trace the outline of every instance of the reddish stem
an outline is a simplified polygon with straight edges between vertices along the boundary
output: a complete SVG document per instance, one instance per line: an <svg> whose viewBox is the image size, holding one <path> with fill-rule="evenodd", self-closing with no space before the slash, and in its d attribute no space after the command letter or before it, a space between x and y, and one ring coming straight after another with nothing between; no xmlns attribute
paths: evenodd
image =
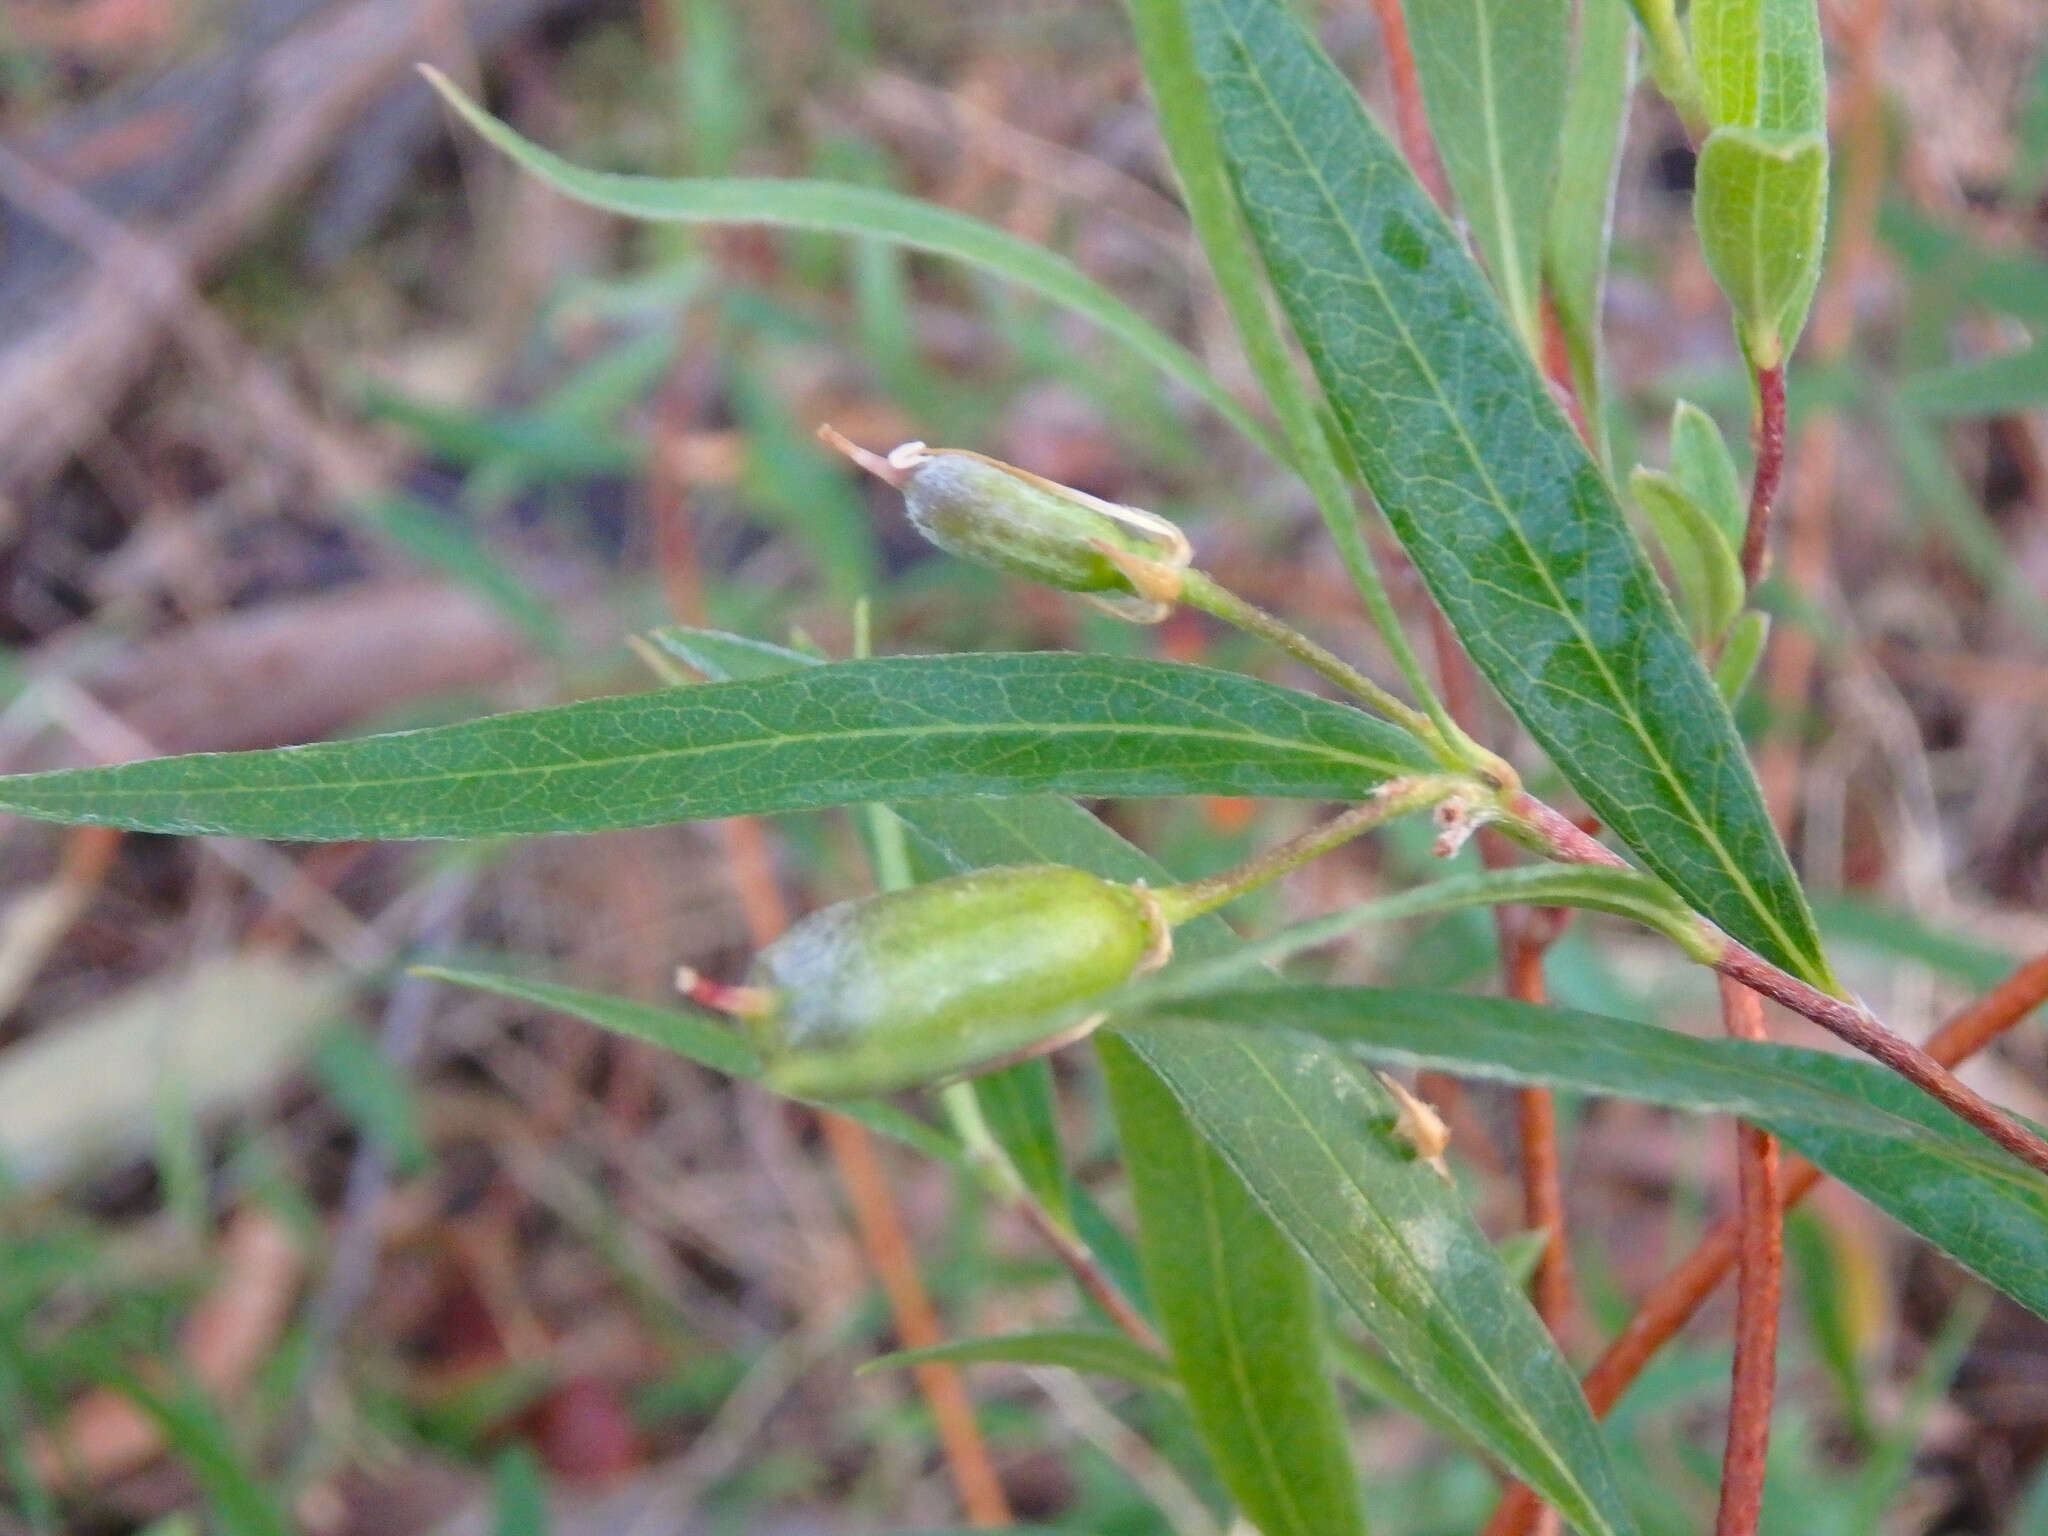
<svg viewBox="0 0 2048 1536"><path fill-rule="evenodd" d="M1858 1006L1828 995L1769 964L1742 945L1729 940L1714 967L1753 991L1775 999L1899 1074L2031 1167L2048 1175L2048 1142L2007 1112L1961 1082L1932 1055L1895 1034Z"/></svg>
<svg viewBox="0 0 2048 1536"><path fill-rule="evenodd" d="M1546 1088L1521 1088L1517 1094L1525 1225L1545 1234L1545 1246L1533 1280L1533 1299L1537 1312L1554 1335L1561 1335L1570 1314L1572 1289L1557 1143L1554 1098ZM1542 965L1547 944L1527 932L1516 940L1508 955L1508 992L1515 999L1540 1005L1546 998ZM1527 929L1546 925L1525 921L1518 925Z"/></svg>
<svg viewBox="0 0 2048 1536"><path fill-rule="evenodd" d="M1678 1333L1738 1262L1742 1227L1738 1219L1723 1219L1708 1231L1685 1258L1653 1287L1581 1382L1585 1397L1596 1417L1607 1413L1663 1345ZM2023 965L1998 986L1948 1021L1927 1043L1927 1054L1942 1065L1951 1067L1973 1056L2048 1000L2048 953ZM1510 1487L1481 1536L1525 1536L1540 1506L1525 1486ZM1821 1172L1801 1158L1784 1162L1782 1207L1789 1210L1823 1179Z"/></svg>
<svg viewBox="0 0 2048 1536"><path fill-rule="evenodd" d="M1382 37L1392 93L1397 133L1404 155L1421 184L1440 208L1448 209L1452 201L1449 186L1430 129L1401 0L1372 0Z"/></svg>
<svg viewBox="0 0 2048 1536"><path fill-rule="evenodd" d="M1769 527L1784 465L1786 429L1786 401L1783 365L1760 369L1756 375L1757 405L1753 428L1755 468L1740 558L1746 588L1754 589L1761 578L1767 563Z"/></svg>
<svg viewBox="0 0 2048 1536"><path fill-rule="evenodd" d="M1760 1515L1775 1385L1775 1367L1782 1274L1782 1180L1776 1138L1745 1121L1736 1125L1739 1194L1738 1293L1730 1405L1715 1536L1755 1536ZM1724 1025L1731 1037L1753 1040L1767 1039L1759 997L1725 976L1720 979Z"/></svg>

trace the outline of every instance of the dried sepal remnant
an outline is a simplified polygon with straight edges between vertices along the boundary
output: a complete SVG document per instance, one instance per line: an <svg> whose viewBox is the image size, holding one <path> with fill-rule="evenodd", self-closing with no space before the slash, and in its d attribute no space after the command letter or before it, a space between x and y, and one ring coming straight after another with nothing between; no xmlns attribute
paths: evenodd
<svg viewBox="0 0 2048 1536"><path fill-rule="evenodd" d="M793 926L757 956L743 987L707 982L690 972L680 979L693 1000L737 1016L762 1060L766 1085L794 1097L825 1100L870 1095L944 1081L1064 1045L1100 1020L1074 1020L1074 1006L1166 961L1171 936L1153 893L1057 865L1018 865L984 870L821 909Z"/></svg>
<svg viewBox="0 0 2048 1536"><path fill-rule="evenodd" d="M1161 621L1172 605L1131 575L1130 568L1163 574L1187 569L1193 556L1188 540L1173 523L1149 511L1106 501L981 454L961 449L933 449L920 442L904 443L883 457L854 444L826 425L819 438L903 494L910 522L932 543L954 556L1060 590L1084 595L1118 617L1145 624Z"/></svg>

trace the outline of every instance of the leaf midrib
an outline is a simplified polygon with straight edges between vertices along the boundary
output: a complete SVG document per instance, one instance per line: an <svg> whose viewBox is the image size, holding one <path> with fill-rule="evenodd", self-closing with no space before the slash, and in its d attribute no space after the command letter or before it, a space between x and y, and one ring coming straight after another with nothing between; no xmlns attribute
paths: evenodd
<svg viewBox="0 0 2048 1536"><path fill-rule="evenodd" d="M1321 170L1321 164L1308 152L1259 71L1247 67L1245 75L1268 102L1273 116L1309 171L1329 213L1358 258L1358 266L1399 333L1401 341L1425 377L1497 509L1581 645L1607 683L1621 715L1653 761L1663 781L1674 792L1731 877L1786 950L1811 964L1815 958L1794 942L1774 912L1761 901L1752 883L1701 812L1615 679L1598 647L1594 645L1516 519L1510 513L1485 461L1450 402L1436 374L1394 306ZM1219 8L1242 56L1248 58L1247 39L1226 10Z"/></svg>

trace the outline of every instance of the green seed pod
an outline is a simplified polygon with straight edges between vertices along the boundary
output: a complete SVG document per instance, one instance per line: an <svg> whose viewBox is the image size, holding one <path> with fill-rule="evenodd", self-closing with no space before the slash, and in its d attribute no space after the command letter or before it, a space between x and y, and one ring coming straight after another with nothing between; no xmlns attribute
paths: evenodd
<svg viewBox="0 0 2048 1536"><path fill-rule="evenodd" d="M825 908L796 924L756 957L745 988L722 988L685 978L693 997L740 1013L764 1068L763 1083L781 1093L812 1100L864 1096L942 1081L1056 1047L1092 1028L1097 1019L1055 1031L1046 1019L1163 961L1169 934L1149 893L1058 865L993 868Z"/></svg>
<svg viewBox="0 0 2048 1536"><path fill-rule="evenodd" d="M1175 574L1188 568L1193 552L1177 526L1149 511L1108 502L969 450L931 449L918 442L902 444L883 459L857 447L826 426L819 436L902 492L910 520L929 541L957 557L1062 590L1080 593L1117 616L1138 622L1156 623L1170 613Z"/></svg>

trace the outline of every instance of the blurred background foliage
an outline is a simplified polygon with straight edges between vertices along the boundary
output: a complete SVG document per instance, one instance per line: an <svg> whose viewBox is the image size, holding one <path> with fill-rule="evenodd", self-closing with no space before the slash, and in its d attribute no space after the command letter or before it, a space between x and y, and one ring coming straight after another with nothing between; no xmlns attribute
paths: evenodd
<svg viewBox="0 0 2048 1536"><path fill-rule="evenodd" d="M594 167L665 174L811 175L912 191L1063 251L1251 392L1161 158L1120 11L1107 0L11 0L0 8L0 749L8 769L306 740L647 686L626 637L675 618L847 655L865 597L876 649L1138 648L1260 670L1267 661L1188 615L1144 632L930 553L810 432L827 419L860 441L957 443L1176 518L1237 588L1384 669L1302 491L1133 357L1046 303L932 259L829 236L625 228L527 183L447 123L407 65L432 59L527 133ZM517 949L573 983L657 1001L679 961L729 975L782 901L803 908L861 888L856 824L822 815L501 846L272 848L9 825L0 846L0 1532L846 1532L956 1523L928 1414L903 1373L853 1374L891 1335L806 1116L682 1062L559 1017L403 976L413 953ZM1743 724L1796 788L1795 850L1851 984L1911 1032L2048 945L2048 26L2036 0L1842 0L1822 14L1880 102L1835 211L1837 318L1795 375L1792 489L1831 519L1819 552L1790 549L1766 604L1815 650L1814 673L1755 689ZM1768 1530L2048 1533L2048 1332L1842 1196L1798 1213ZM1018 1517L1074 1533L1217 1532L1222 1505L1172 1397L1038 1369L977 1366L968 1383ZM1645 93L1630 117L1609 308L1616 462L1649 459L1681 393L1742 437L1744 377L1686 219L1692 164L1676 122ZM1733 1195L1711 1128L1625 1103L1570 1106L1566 1164L1588 1347ZM1057 1322L1073 1305L1056 1266L940 1166L893 1155L890 1180L951 1333ZM1726 1318L1710 1316L1645 1374L1609 1422L1646 1533L1702 1530L1713 1504ZM1369 1353L1346 1348L1369 1515L1390 1536L1471 1531L1492 1505L1493 1474L1410 1417ZM1550 958L1559 1002L1712 1030L1712 990L1616 923L1583 920ZM1183 874L1219 869L1307 813L1220 801L1103 808ZM1379 935L1338 963L1350 975L1483 986L1495 963L1491 923L1470 913ZM1428 863L1425 832L1401 828L1248 907L1257 926L1406 883ZM1502 1105L1475 1091L1459 1130L1460 1178L1498 1236L1515 1236ZM1098 1083L1063 1063L1062 1109L1079 1185L1123 1210ZM2037 1020L1975 1069L2006 1103L2048 1108L2048 1054ZM1333 52L1384 107L1371 7L1315 5Z"/></svg>

